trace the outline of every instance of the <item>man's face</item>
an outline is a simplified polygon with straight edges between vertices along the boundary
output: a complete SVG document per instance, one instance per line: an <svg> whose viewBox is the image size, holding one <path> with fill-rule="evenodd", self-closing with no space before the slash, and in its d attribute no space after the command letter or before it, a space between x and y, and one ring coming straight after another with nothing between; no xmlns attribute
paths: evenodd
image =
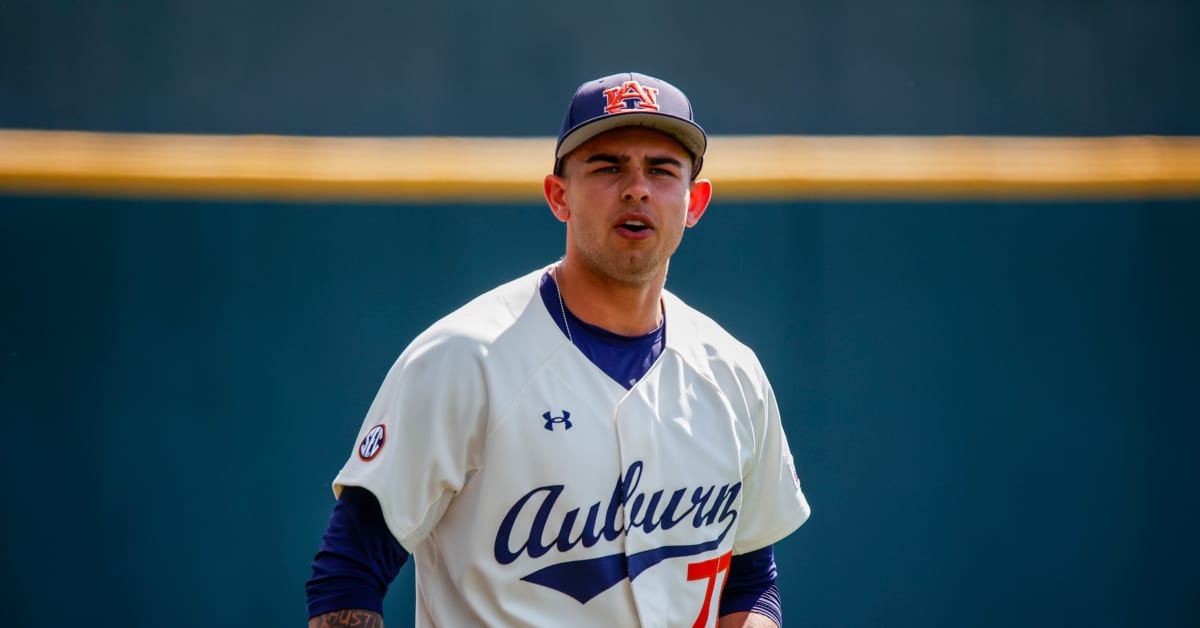
<svg viewBox="0 0 1200 628"><path fill-rule="evenodd" d="M638 127L625 127L604 133L586 142L566 157L563 170L563 202L567 211L567 234L567 263L580 262L589 273L623 284L642 285L664 274L670 257L679 246L684 229L698 221L707 203L708 181L691 181L692 158L682 145L669 136L655 130ZM698 185L705 186L700 199L693 199L692 191Z"/></svg>

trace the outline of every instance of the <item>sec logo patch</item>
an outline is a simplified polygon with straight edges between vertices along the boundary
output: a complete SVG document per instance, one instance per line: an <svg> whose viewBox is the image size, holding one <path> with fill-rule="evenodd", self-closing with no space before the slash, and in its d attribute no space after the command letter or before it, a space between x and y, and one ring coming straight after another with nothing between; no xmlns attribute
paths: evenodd
<svg viewBox="0 0 1200 628"><path fill-rule="evenodd" d="M383 447L385 439L385 425L381 424L375 426L365 435L358 448L358 454L363 461L369 461L376 457Z"/></svg>

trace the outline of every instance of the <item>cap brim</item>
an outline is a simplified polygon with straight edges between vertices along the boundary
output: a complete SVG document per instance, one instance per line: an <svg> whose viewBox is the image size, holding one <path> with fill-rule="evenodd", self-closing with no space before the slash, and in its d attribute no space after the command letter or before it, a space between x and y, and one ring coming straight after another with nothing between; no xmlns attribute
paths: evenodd
<svg viewBox="0 0 1200 628"><path fill-rule="evenodd" d="M703 156L706 149L706 136L700 127L686 120L666 114L644 112L616 114L596 119L580 125L569 131L562 139L556 151L556 159L560 159L597 135L614 129L626 127L642 127L654 129L670 135L678 141L698 160Z"/></svg>

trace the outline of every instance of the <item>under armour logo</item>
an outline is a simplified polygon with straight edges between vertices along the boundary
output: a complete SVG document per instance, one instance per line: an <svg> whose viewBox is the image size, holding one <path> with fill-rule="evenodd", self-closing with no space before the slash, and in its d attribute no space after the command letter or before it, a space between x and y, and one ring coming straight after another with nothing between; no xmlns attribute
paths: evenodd
<svg viewBox="0 0 1200 628"><path fill-rule="evenodd" d="M546 422L544 426L545 430L554 431L554 425L561 422L564 426L564 430L568 430L572 427L572 423L570 421L570 413L564 409L562 412L562 416L558 417L552 416L551 412L547 411L542 416Z"/></svg>
<svg viewBox="0 0 1200 628"><path fill-rule="evenodd" d="M625 81L621 86L607 89L603 92L606 98L606 104L605 111L610 114L637 111L658 111L657 98L658 89L650 87L643 87L636 81Z"/></svg>

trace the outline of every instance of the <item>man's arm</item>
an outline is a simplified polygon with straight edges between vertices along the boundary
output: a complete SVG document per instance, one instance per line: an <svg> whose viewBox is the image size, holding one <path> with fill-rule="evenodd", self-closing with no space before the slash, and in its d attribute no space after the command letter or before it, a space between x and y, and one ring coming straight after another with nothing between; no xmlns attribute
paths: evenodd
<svg viewBox="0 0 1200 628"><path fill-rule="evenodd" d="M334 611L314 617L309 619L309 628L339 628L343 627L364 628L384 628L383 617L378 613L366 610L355 609Z"/></svg>
<svg viewBox="0 0 1200 628"><path fill-rule="evenodd" d="M348 626L358 628L381 628L383 624L381 613L386 590L409 556L391 534L384 520L379 503L371 492L362 488L349 486L344 488L331 516L319 551L313 561L313 577L305 584L311 627Z"/></svg>
<svg viewBox="0 0 1200 628"><path fill-rule="evenodd" d="M734 613L720 617L718 623L718 628L779 628L778 624L772 619L764 615L747 611Z"/></svg>
<svg viewBox="0 0 1200 628"><path fill-rule="evenodd" d="M782 622L782 605L776 585L777 569L774 559L773 544L761 549L732 557L727 578L722 589L718 623L719 628L777 628Z"/></svg>

